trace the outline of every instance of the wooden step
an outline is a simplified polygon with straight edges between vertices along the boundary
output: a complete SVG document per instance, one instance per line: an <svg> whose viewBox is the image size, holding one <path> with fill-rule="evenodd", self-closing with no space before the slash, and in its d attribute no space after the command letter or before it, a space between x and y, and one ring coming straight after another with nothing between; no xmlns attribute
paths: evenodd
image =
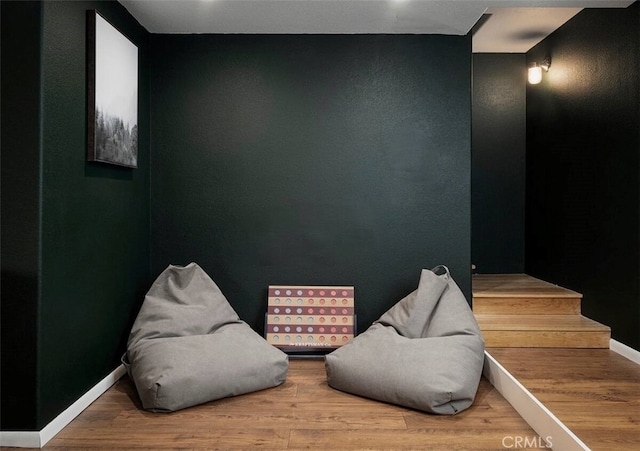
<svg viewBox="0 0 640 451"><path fill-rule="evenodd" d="M533 314L552 315L580 315L582 294L541 280L524 274L501 274L483 275L473 275L473 312L480 314L518 314L529 315Z"/></svg>
<svg viewBox="0 0 640 451"><path fill-rule="evenodd" d="M553 348L557 347L568 348L608 348L610 340L610 328L581 315L529 315L517 314L511 315L474 313L485 340L486 347L542 347Z"/></svg>

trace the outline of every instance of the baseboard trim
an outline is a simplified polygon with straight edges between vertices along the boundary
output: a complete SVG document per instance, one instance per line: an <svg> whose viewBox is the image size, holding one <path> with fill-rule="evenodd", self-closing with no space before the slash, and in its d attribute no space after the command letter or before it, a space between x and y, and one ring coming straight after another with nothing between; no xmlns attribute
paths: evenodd
<svg viewBox="0 0 640 451"><path fill-rule="evenodd" d="M613 339L610 339L610 350L615 352L630 360L639 365L640 365L640 351L639 351Z"/></svg>
<svg viewBox="0 0 640 451"><path fill-rule="evenodd" d="M31 448L41 448L65 427L85 409L112 386L127 372L122 364L111 373L93 387L54 419L40 431L0 431L0 446Z"/></svg>
<svg viewBox="0 0 640 451"><path fill-rule="evenodd" d="M589 451L588 447L511 374L492 356L485 350L485 356L483 374L498 391L514 408L518 413L532 428L539 436L541 440L546 441L552 449Z"/></svg>
<svg viewBox="0 0 640 451"><path fill-rule="evenodd" d="M0 446L5 447L37 448L41 447L40 431L0 431Z"/></svg>

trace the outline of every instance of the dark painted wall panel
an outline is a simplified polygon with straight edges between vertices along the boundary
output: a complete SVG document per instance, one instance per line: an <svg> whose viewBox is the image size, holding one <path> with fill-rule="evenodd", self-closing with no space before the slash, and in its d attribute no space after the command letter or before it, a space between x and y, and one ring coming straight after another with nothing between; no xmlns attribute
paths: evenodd
<svg viewBox="0 0 640 451"><path fill-rule="evenodd" d="M478 273L524 273L525 166L526 158L526 60L524 54L473 54L472 146L472 262L476 265Z"/></svg>
<svg viewBox="0 0 640 451"><path fill-rule="evenodd" d="M45 2L43 7L42 114L42 264L39 327L39 403L38 428L43 426L118 366L130 328L149 283L149 116L147 47L148 34L118 2L71 2ZM139 46L139 168L134 170L86 162L86 10L96 9Z"/></svg>
<svg viewBox="0 0 640 451"><path fill-rule="evenodd" d="M552 59L552 67L540 85L527 87L527 195L526 268L529 273L584 293L583 314L612 327L613 338L640 350L640 263L639 259L640 221L639 173L640 83L640 40L638 34L640 23L640 4L636 3L627 9L584 10L527 54L527 60L536 61L548 54Z"/></svg>
<svg viewBox="0 0 640 451"><path fill-rule="evenodd" d="M356 288L356 304L362 330L387 308L417 286L420 269L446 263L466 293L470 294L470 38L433 36L153 36L151 42L152 189L152 270L155 275L168 265L198 261L219 285L241 317L261 332L266 304L266 289L269 284L353 284Z"/></svg>
<svg viewBox="0 0 640 451"><path fill-rule="evenodd" d="M0 391L0 430L35 429L36 405L37 334L39 243L40 132L40 86L41 26L41 4L36 2L14 2L4 1L0 3L1 19L2 92L1 101L2 132L1 137L1 262L0 367L2 372Z"/></svg>

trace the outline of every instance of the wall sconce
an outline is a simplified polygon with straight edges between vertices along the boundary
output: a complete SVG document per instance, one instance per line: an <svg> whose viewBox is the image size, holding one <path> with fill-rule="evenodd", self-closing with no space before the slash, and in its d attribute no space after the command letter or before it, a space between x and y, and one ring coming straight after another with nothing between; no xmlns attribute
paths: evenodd
<svg viewBox="0 0 640 451"><path fill-rule="evenodd" d="M546 73L548 71L551 64L551 58L546 56L540 64L536 63L532 63L528 70L528 82L531 84L539 84L542 79L542 73L543 69Z"/></svg>

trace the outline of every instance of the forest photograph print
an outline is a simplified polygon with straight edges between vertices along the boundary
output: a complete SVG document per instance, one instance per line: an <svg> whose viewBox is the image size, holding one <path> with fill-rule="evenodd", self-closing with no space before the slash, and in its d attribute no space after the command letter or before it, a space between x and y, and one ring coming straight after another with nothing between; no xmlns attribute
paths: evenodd
<svg viewBox="0 0 640 451"><path fill-rule="evenodd" d="M87 57L88 111L88 161L108 163L133 168L137 167L138 145L138 48L100 15L95 11L88 11L87 43L88 47Z"/></svg>

